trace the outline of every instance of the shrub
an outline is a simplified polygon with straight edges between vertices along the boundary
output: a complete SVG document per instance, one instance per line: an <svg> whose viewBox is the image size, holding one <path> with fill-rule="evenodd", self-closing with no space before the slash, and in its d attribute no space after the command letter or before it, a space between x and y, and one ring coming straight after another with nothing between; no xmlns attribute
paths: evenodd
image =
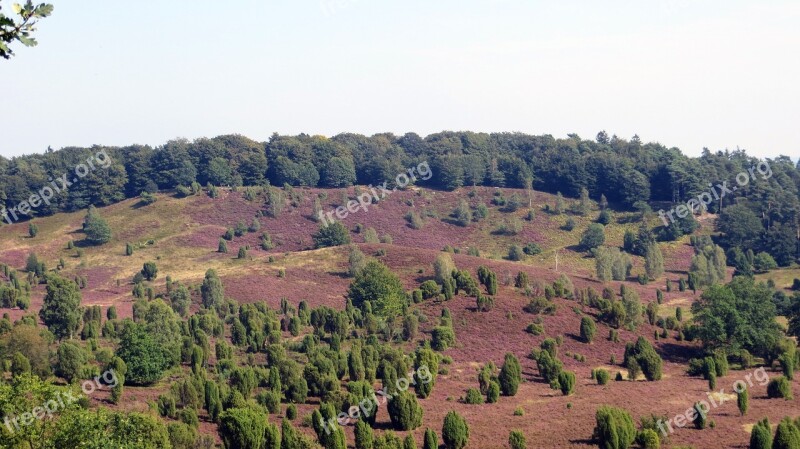
<svg viewBox="0 0 800 449"><path fill-rule="evenodd" d="M527 332L531 334L536 336L540 335L544 333L544 328L542 324L532 323L527 326L526 331Z"/></svg>
<svg viewBox="0 0 800 449"><path fill-rule="evenodd" d="M750 444L749 449L772 449L773 445L771 428L768 419L764 417L764 420L757 422L754 426L751 432Z"/></svg>
<svg viewBox="0 0 800 449"><path fill-rule="evenodd" d="M509 444L512 449L527 449L526 439L524 435L521 431L515 430L510 432L509 439Z"/></svg>
<svg viewBox="0 0 800 449"><path fill-rule="evenodd" d="M660 440L658 434L652 429L643 429L638 438L640 447L643 449L660 449Z"/></svg>
<svg viewBox="0 0 800 449"><path fill-rule="evenodd" d="M379 315L386 316L400 312L406 300L406 294L398 277L385 265L377 261L370 261L355 277L349 288L348 295L354 306L363 309L368 301L371 306L372 312Z"/></svg>
<svg viewBox="0 0 800 449"><path fill-rule="evenodd" d="M601 406L596 413L596 426L594 430L594 436L599 442L600 447L606 449L626 449L630 447L634 441L636 433L633 421L629 413L621 409L609 406Z"/></svg>
<svg viewBox="0 0 800 449"><path fill-rule="evenodd" d="M466 446L469 438L469 427L464 418L454 411L450 411L446 416L443 423L442 436L446 449L461 449Z"/></svg>
<svg viewBox="0 0 800 449"><path fill-rule="evenodd" d="M313 236L314 243L316 248L320 248L344 245L350 243L351 241L348 229L344 225L339 222L335 222L321 227Z"/></svg>
<svg viewBox="0 0 800 449"><path fill-rule="evenodd" d="M95 210L94 206L90 206L84 221L83 229L86 236L86 241L93 245L101 245L110 241L112 237L112 232L107 222Z"/></svg>
<svg viewBox="0 0 800 449"><path fill-rule="evenodd" d="M582 236L579 246L586 251L599 247L605 242L605 237L604 228L602 224L592 223L587 229Z"/></svg>
<svg viewBox="0 0 800 449"><path fill-rule="evenodd" d="M541 253L542 251L541 247L536 243L534 242L530 242L523 248L523 252L528 255L531 256L537 255Z"/></svg>
<svg viewBox="0 0 800 449"><path fill-rule="evenodd" d="M508 396L512 396L516 395L521 379L521 367L517 358L512 353L507 353L505 356L504 363L501 369L498 379L503 395Z"/></svg>
<svg viewBox="0 0 800 449"><path fill-rule="evenodd" d="M418 427L422 424L423 411L417 400L416 396L407 391L394 395L392 400L387 403L387 408L393 427L399 431L405 431L412 430Z"/></svg>
<svg viewBox="0 0 800 449"><path fill-rule="evenodd" d="M441 292L441 287L435 281L431 280L427 280L421 284L420 289L422 293L423 299L429 299L438 296Z"/></svg>
<svg viewBox="0 0 800 449"><path fill-rule="evenodd" d="M605 209L600 212L600 213L597 219L597 223L604 225L607 225L611 223L612 219L610 212Z"/></svg>
<svg viewBox="0 0 800 449"><path fill-rule="evenodd" d="M558 377L558 383L561 390L562 394L566 396L571 395L574 391L576 377L574 373L569 371L562 371Z"/></svg>
<svg viewBox="0 0 800 449"><path fill-rule="evenodd" d="M224 443L225 447L260 448L264 443L264 439L267 421L263 416L253 409L241 408L234 408L224 411L220 416L219 433Z"/></svg>
<svg viewBox="0 0 800 449"><path fill-rule="evenodd" d="M696 428L700 430L705 429L707 422L707 410L704 410L702 404L698 402L694 404L695 414L693 422Z"/></svg>
<svg viewBox="0 0 800 449"><path fill-rule="evenodd" d="M363 420L357 420L355 427L355 436L354 434L355 441L355 445L356 449L372 449L373 447L374 436L373 431L369 424Z"/></svg>
<svg viewBox="0 0 800 449"><path fill-rule="evenodd" d="M438 449L439 445L438 444L438 438L435 432L431 428L426 428L424 436L424 442L423 449Z"/></svg>
<svg viewBox="0 0 800 449"><path fill-rule="evenodd" d="M598 369L596 370L595 371L595 377L597 381L598 385L605 385L609 382L610 374L607 370L603 369Z"/></svg>
<svg viewBox="0 0 800 449"><path fill-rule="evenodd" d="M773 442L772 449L793 449L800 448L800 430L790 418L786 417L779 424L777 428Z"/></svg>
<svg viewBox="0 0 800 449"><path fill-rule="evenodd" d="M594 320L588 316L583 316L581 320L580 333L581 338L587 343L592 343L593 340L596 333L596 328Z"/></svg>
<svg viewBox="0 0 800 449"><path fill-rule="evenodd" d="M508 254L508 259L512 261L520 261L524 258L525 254L523 248L516 244L515 244L510 247Z"/></svg>
<svg viewBox="0 0 800 449"><path fill-rule="evenodd" d="M747 413L749 406L749 393L745 386L741 391L737 391L737 405L741 415L743 416Z"/></svg>
<svg viewBox="0 0 800 449"><path fill-rule="evenodd" d="M153 262L146 262L143 266L141 273L144 278L149 281L153 281L157 277L158 271L156 264Z"/></svg>
<svg viewBox="0 0 800 449"><path fill-rule="evenodd" d="M547 315L551 315L555 314L557 308L556 304L552 302L547 300L546 298L539 297L531 300L523 309L525 312L533 314L538 314L542 313Z"/></svg>
<svg viewBox="0 0 800 449"><path fill-rule="evenodd" d="M443 351L447 349L452 346L455 342L455 336L454 332L452 328L448 326L438 326L433 329L431 346L438 351Z"/></svg>
<svg viewBox="0 0 800 449"><path fill-rule="evenodd" d="M500 386L497 382L491 381L487 388L486 397L487 395L486 402L489 403L496 403L499 398L500 392Z"/></svg>
<svg viewBox="0 0 800 449"><path fill-rule="evenodd" d="M791 388L791 384L786 377L782 376L772 379L768 384L767 389L768 397L772 399L773 398L783 398L789 400L793 399Z"/></svg>
<svg viewBox="0 0 800 449"><path fill-rule="evenodd" d="M463 401L466 404L483 404L483 397L478 389L474 388L467 389L467 391Z"/></svg>

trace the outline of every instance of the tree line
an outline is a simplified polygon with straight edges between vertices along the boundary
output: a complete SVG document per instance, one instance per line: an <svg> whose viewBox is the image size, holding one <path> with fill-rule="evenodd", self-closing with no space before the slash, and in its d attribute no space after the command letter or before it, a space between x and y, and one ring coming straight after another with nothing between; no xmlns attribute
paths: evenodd
<svg viewBox="0 0 800 449"><path fill-rule="evenodd" d="M531 188L578 198L583 192L625 208L637 208L646 203L668 207L709 191L709 185L732 180L760 162L742 150L712 152L706 149L695 159L658 143L643 143L637 135L628 140L601 132L591 141L573 134L561 139L517 133L442 132L423 137L410 132L401 136L386 133L369 136L347 133L329 137L302 134L294 136L272 135L268 142L258 142L236 134L192 140L176 139L154 148L140 145L104 148L114 162L106 169L94 171L71 187L68 192L37 208L33 214L44 215L105 205L157 191L203 186L282 185L335 188L359 185L391 183L411 165L428 161L434 174L428 181L418 180L421 185L450 190L466 186L492 186L516 188ZM722 212L720 228L725 234L723 248L753 248L773 254L779 265L787 265L797 256L800 233L800 168L787 155L767 160L774 176L756 180L712 202L708 207L711 212ZM69 172L100 147L87 148L71 147L7 159L0 156L0 206L11 208L24 201L59 174Z"/></svg>

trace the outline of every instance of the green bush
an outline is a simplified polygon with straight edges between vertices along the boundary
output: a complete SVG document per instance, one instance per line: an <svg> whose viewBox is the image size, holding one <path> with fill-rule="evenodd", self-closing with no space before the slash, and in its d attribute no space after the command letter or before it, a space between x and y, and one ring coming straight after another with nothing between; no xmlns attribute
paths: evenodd
<svg viewBox="0 0 800 449"><path fill-rule="evenodd" d="M705 429L707 422L707 410L704 410L700 402L694 404L695 413L695 417L693 421L696 428L700 430Z"/></svg>
<svg viewBox="0 0 800 449"><path fill-rule="evenodd" d="M517 358L512 353L507 353L504 359L504 363L501 369L498 379L503 395L508 396L512 396L516 395L521 379L521 367Z"/></svg>
<svg viewBox="0 0 800 449"><path fill-rule="evenodd" d="M574 373L569 371L562 371L558 377L558 383L562 393L564 396L570 395L574 392L576 377Z"/></svg>
<svg viewBox="0 0 800 449"><path fill-rule="evenodd" d="M438 442L438 438L435 432L431 428L426 428L424 435L424 442L423 449L438 449L439 447Z"/></svg>
<svg viewBox="0 0 800 449"><path fill-rule="evenodd" d="M598 369L596 370L595 371L595 377L597 381L598 385L606 385L608 382L610 378L610 374L607 370L603 369Z"/></svg>
<svg viewBox="0 0 800 449"><path fill-rule="evenodd" d="M478 389L474 388L468 389L464 398L464 404L471 404L475 405L484 403L483 397Z"/></svg>
<svg viewBox="0 0 800 449"><path fill-rule="evenodd" d="M599 442L600 447L604 449L626 449L630 447L634 441L636 436L636 432L633 421L629 413L621 409L609 406L601 406L596 413L596 426L594 430L594 436Z"/></svg>
<svg viewBox="0 0 800 449"><path fill-rule="evenodd" d="M789 400L793 399L791 384L788 379L782 376L772 379L768 384L767 388L768 398L783 398Z"/></svg>
<svg viewBox="0 0 800 449"><path fill-rule="evenodd" d="M795 449L800 448L800 431L795 422L793 422L791 418L785 417L779 424L777 428L772 447L772 449Z"/></svg>
<svg viewBox="0 0 800 449"><path fill-rule="evenodd" d="M438 351L443 351L455 344L455 335L453 329L448 326L438 326L433 329L432 336L432 340L431 344L432 348Z"/></svg>
<svg viewBox="0 0 800 449"><path fill-rule="evenodd" d="M344 225L337 221L321 227L313 236L314 243L316 248L320 248L344 245L351 243L349 231Z"/></svg>
<svg viewBox="0 0 800 449"><path fill-rule="evenodd" d="M497 382L491 381L487 388L487 394L486 392L487 397L486 402L489 403L496 403L499 398L500 394L500 386Z"/></svg>
<svg viewBox="0 0 800 449"><path fill-rule="evenodd" d="M412 430L418 427L422 424L423 411L417 400L416 396L406 391L396 395L388 402L387 409L394 428L399 431L405 431Z"/></svg>
<svg viewBox="0 0 800 449"><path fill-rule="evenodd" d="M355 427L355 436L354 434L355 441L355 445L356 449L373 449L374 434L372 429L366 421L362 420L357 420Z"/></svg>
<svg viewBox="0 0 800 449"><path fill-rule="evenodd" d="M523 249L520 245L514 244L509 249L508 255L508 259L512 261L520 261L524 258L525 254Z"/></svg>
<svg viewBox="0 0 800 449"><path fill-rule="evenodd" d="M462 449L467 445L469 438L469 427L464 418L454 411L450 411L446 416L443 423L442 436L446 449Z"/></svg>
<svg viewBox="0 0 800 449"><path fill-rule="evenodd" d="M525 436L521 431L515 430L510 432L509 439L509 444L512 449L527 449L527 445Z"/></svg>
<svg viewBox="0 0 800 449"><path fill-rule="evenodd" d="M532 323L527 326L526 331L527 332L531 334L536 336L540 335L544 333L544 328L542 324Z"/></svg>
<svg viewBox="0 0 800 449"><path fill-rule="evenodd" d="M226 448L261 448L264 444L267 420L265 416L252 409L244 408L233 408L227 410L220 415L219 433Z"/></svg>
<svg viewBox="0 0 800 449"><path fill-rule="evenodd" d="M583 316L581 320L580 331L580 335L584 342L588 343L592 343L596 333L596 326L594 321L591 317L587 316Z"/></svg>
<svg viewBox="0 0 800 449"><path fill-rule="evenodd" d="M441 287L433 280L427 280L421 284L420 289L421 290L423 299L428 299L433 298L437 296L441 293Z"/></svg>
<svg viewBox="0 0 800 449"><path fill-rule="evenodd" d="M158 272L158 268L154 262L151 261L144 263L141 273L144 278L149 281L153 281L157 276Z"/></svg>
<svg viewBox="0 0 800 449"><path fill-rule="evenodd" d="M643 449L660 449L660 440L658 435L655 430L649 429L643 429L638 438L640 447Z"/></svg>
<svg viewBox="0 0 800 449"><path fill-rule="evenodd" d="M772 449L773 445L771 428L768 419L764 418L763 420L756 423L752 429L749 448L752 449Z"/></svg>

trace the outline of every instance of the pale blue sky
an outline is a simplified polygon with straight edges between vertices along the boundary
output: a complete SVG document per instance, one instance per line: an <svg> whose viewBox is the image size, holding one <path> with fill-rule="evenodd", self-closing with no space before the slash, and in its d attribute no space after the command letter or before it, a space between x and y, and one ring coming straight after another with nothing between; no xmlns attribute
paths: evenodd
<svg viewBox="0 0 800 449"><path fill-rule="evenodd" d="M646 141L658 141L696 156L704 146L714 149L742 147L759 156L800 154L800 26L800 3L795 1L669 0L658 1L376 0L160 1L50 0L55 6L54 15L40 23L37 49L14 47L18 56L0 64L3 106L0 110L0 154L10 156L70 145L158 144L175 137L190 138L237 132L264 141L274 132L332 135L344 131L364 133L413 131L423 135L442 130L517 131L561 137L572 132L591 138L601 129L629 138L636 132ZM0 0L7 12L11 1Z"/></svg>

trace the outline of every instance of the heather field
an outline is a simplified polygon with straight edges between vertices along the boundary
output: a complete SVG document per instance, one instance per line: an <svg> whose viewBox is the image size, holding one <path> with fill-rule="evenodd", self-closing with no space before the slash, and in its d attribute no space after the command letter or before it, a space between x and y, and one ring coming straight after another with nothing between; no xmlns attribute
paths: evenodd
<svg viewBox="0 0 800 449"><path fill-rule="evenodd" d="M518 429L526 435L529 448L575 448L596 446L592 439L597 407L612 404L629 411L635 420L652 415L671 417L683 413L697 401L708 399L708 381L687 374L688 360L703 354L699 342L684 341L674 329L656 339L662 328L644 321L634 330L619 329L616 342L609 338L611 329L585 301L555 297L552 314L536 315L524 311L531 295L513 285L518 272L526 273L533 283L551 284L565 274L576 290L619 291L622 285L638 293L644 307L657 300L657 290L663 290L658 318L672 318L680 306L684 321L691 320L691 306L703 292L678 291L678 281L686 277L694 251L687 237L659 244L664 258L664 275L643 286L634 278L644 271L644 257L633 256L630 280L603 283L596 278L594 258L578 248L581 237L600 211L595 203L587 215L551 212L558 198L548 193L478 187L449 192L417 188L399 191L343 220L357 248L391 268L408 292L434 277L433 261L449 246L455 266L475 276L480 265L497 274L499 287L490 311L478 311L475 299L461 294L446 302L435 298L410 306L420 318L419 333L412 341L395 340L397 346L410 353L422 340L429 340L444 307L450 310L456 343L445 351L432 395L419 401L424 411L423 425L411 432L421 448L425 426L440 431L446 413L455 409L470 424L469 448L507 448L508 433ZM312 309L323 305L343 311L351 279L348 274L348 245L315 249L312 235L320 228L314 215L314 198L321 198L322 211L334 210L344 194L353 199L359 192L353 189L294 189L286 194L286 206L276 217L270 216L262 190L221 189L217 199L203 193L185 198L159 193L155 202L146 206L134 198L98 210L113 230L113 240L100 247L80 245L83 212L37 218L38 236L28 237L28 223L0 227L0 262L22 272L31 252L52 268L63 259L62 277L85 277L81 306L109 307L114 305L120 318L133 317L132 278L148 260L157 263L159 276L149 284L156 296L165 292L167 276L190 287L193 313L200 310L200 285L207 270L215 269L224 284L226 296L242 304L263 303L277 312L284 298L294 306L305 300ZM753 376L754 367L744 371L734 363L728 373L718 379L714 399L721 404L708 413L713 425L698 431L691 424L663 438L661 447L747 448L754 422L768 416L774 426L783 416L800 416L797 400L767 399L766 381L752 383L749 410L744 417L738 411L732 383ZM523 380L515 397L501 396L496 403L473 405L461 401L469 388L476 388L478 372L487 361L502 366L505 353L512 353L520 360ZM154 414L156 400L189 371L189 366L175 367L155 385L126 387L122 400L112 405L105 391L92 396L90 406ZM565 396L544 382L530 352L548 338L559 338L558 354L564 369L576 373L575 393ZM661 381L630 380L622 363L626 344L642 336L650 341L664 362ZM612 222L605 227L606 246L622 246L625 230L637 230L636 213L612 210ZM473 208L483 203L489 206L489 216L462 228L450 216L463 199ZM261 229L227 241L228 253L217 252L221 235L241 222L249 226L257 218ZM30 310L2 309L13 321L41 308L46 286L39 285L32 288ZM314 436L306 417L319 405L319 398L311 397L297 408L300 431ZM537 243L542 251L516 262L506 259L510 245ZM526 205L511 213L491 204L492 197L521 195ZM597 336L592 343L583 342L580 333L582 315L597 321ZM201 410L199 431L220 443L216 424ZM768 274L782 288L790 288L797 271L775 271ZM237 348L238 359L262 366L268 363L263 353L248 354ZM613 379L604 386L591 379L593 369L608 369ZM386 409L378 411L376 430L392 428ZM312 329L306 326L298 337L282 332L288 345L299 344ZM515 219L522 227L514 234L497 232L502 224ZM411 210L423 218L418 230L413 228L405 217ZM260 235L267 231L275 246L267 251L260 247ZM707 216L696 235L710 234L714 217ZM544 332L535 336L525 329L537 319ZM354 442L353 425L344 428L350 447ZM236 258L239 247L249 247L245 259ZM373 228L380 242L365 242ZM271 422L279 424L284 412L270 415ZM132 255L126 255L126 244L136 247ZM765 374L773 378L780 373L770 368ZM573 230L565 230L568 218L574 222ZM791 383L793 393L800 394L796 381ZM668 278L675 288L664 291ZM231 339L230 328L223 337Z"/></svg>

